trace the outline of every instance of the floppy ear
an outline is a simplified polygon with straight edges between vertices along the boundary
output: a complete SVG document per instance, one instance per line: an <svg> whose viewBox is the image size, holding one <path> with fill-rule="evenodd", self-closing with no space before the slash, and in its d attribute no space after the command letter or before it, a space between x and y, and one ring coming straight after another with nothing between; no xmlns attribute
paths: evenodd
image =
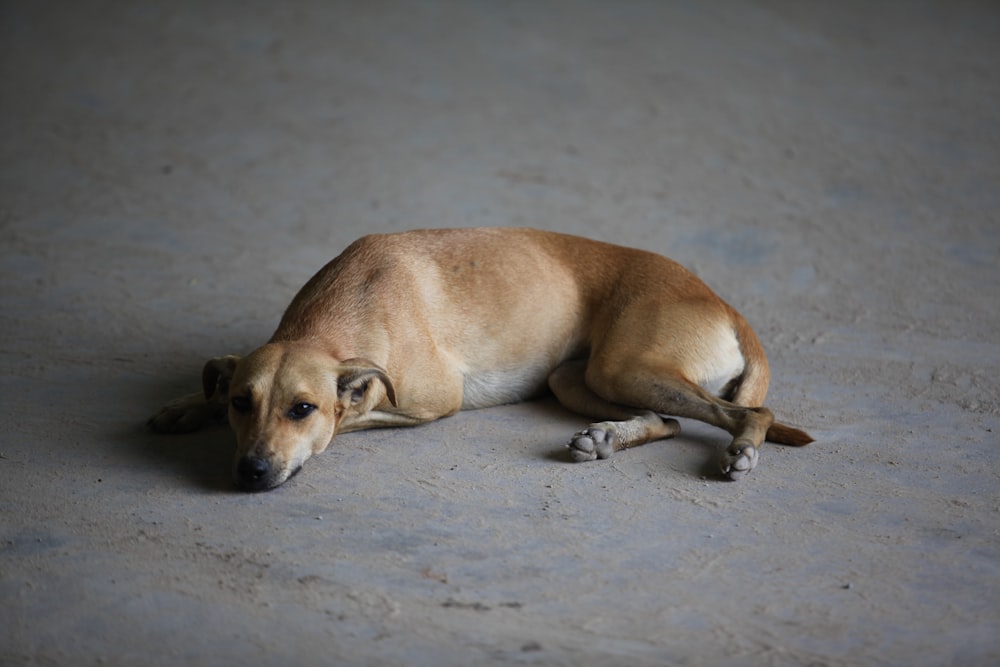
<svg viewBox="0 0 1000 667"><path fill-rule="evenodd" d="M225 397L228 393L229 385L240 357L235 355L229 355L210 359L204 366L202 372L202 385L206 400L210 400L215 396Z"/></svg>
<svg viewBox="0 0 1000 667"><path fill-rule="evenodd" d="M345 408L355 405L365 400L370 388L370 384L373 379L379 380L385 388L386 394L391 404L397 406L394 388L385 370L372 362L361 358L354 358L343 362L338 370L338 399Z"/></svg>

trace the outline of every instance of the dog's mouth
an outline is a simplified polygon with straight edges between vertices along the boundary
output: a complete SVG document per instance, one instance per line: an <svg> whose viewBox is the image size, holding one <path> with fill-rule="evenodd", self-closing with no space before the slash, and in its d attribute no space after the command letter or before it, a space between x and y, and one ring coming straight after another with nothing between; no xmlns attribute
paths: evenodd
<svg viewBox="0 0 1000 667"><path fill-rule="evenodd" d="M242 457L236 465L235 478L236 485L241 491L250 492L259 492L272 490L280 486L298 474L302 469L302 465L298 465L284 477L280 476L280 471L275 471L267 460L253 457Z"/></svg>

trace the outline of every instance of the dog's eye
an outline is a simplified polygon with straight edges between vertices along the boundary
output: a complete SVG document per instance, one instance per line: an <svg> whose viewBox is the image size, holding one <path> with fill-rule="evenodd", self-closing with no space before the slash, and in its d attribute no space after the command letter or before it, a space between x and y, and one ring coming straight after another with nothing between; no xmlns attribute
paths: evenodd
<svg viewBox="0 0 1000 667"><path fill-rule="evenodd" d="M252 404L250 398L246 396L236 396L231 398L230 404L235 411L241 414L246 414L250 412L252 408Z"/></svg>
<svg viewBox="0 0 1000 667"><path fill-rule="evenodd" d="M316 408L316 406L305 402L293 405L288 414L291 419L298 420L302 419L310 415Z"/></svg>

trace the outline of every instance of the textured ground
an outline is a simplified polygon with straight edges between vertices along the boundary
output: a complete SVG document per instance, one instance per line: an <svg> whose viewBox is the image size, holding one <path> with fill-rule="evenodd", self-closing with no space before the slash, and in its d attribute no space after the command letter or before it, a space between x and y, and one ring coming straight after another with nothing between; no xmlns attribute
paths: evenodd
<svg viewBox="0 0 1000 667"><path fill-rule="evenodd" d="M502 3L30 2L0 3L0 598L0 664L663 665L985 665L1000 662L1000 386L1000 11L995 3L609 2ZM725 434L688 422L682 437L589 464L569 464L562 445L584 421L548 401L468 413L417 429L348 434L279 491L239 495L228 480L233 438L221 428L185 437L154 437L141 424L166 399L195 389L205 357L250 349L267 338L297 287L352 239L369 231L464 225L532 225L662 251L694 269L753 323L772 359L771 408L818 439L807 449L764 448L760 467L742 483L723 482L713 464Z"/></svg>

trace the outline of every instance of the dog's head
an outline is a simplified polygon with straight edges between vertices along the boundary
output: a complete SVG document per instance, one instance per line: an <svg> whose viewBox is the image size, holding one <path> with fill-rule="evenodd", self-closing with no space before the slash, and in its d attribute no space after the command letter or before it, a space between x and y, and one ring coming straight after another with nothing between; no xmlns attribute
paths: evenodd
<svg viewBox="0 0 1000 667"><path fill-rule="evenodd" d="M250 491L267 490L280 485L297 472L308 458L326 450L344 419L367 413L387 398L395 406L394 390L385 370L364 359L338 360L319 348L299 343L272 343L258 349L242 359L228 361L229 368L219 368L218 362L209 362L202 373L206 396L218 391L228 391L229 421L236 434L237 450L234 466L235 479L240 488ZM230 370L231 378L225 381Z"/></svg>

